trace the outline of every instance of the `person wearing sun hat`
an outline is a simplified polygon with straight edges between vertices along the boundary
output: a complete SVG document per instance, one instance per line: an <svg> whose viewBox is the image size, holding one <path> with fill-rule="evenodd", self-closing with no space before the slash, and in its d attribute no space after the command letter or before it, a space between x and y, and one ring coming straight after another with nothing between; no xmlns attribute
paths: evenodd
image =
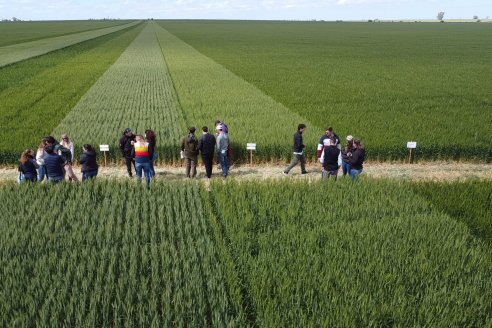
<svg viewBox="0 0 492 328"><path fill-rule="evenodd" d="M120 139L119 141L120 149L126 165L128 173L130 178L133 177L132 172L132 166L135 167L135 162L131 154L135 140L135 136L132 132L131 128L126 128L123 133L123 135Z"/></svg>
<svg viewBox="0 0 492 328"><path fill-rule="evenodd" d="M350 166L348 153L352 152L353 146L353 136L349 134L346 138L346 145L341 149L342 165L342 172L343 176L345 176L350 173L350 172L351 167Z"/></svg>

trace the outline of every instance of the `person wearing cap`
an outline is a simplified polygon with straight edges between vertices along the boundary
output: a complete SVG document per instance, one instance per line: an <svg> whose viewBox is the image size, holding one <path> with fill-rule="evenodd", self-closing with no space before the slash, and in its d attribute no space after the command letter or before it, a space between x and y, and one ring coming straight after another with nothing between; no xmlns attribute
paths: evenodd
<svg viewBox="0 0 492 328"><path fill-rule="evenodd" d="M131 151L131 155L134 159L135 163L135 169L138 183L140 184L142 179L142 170L145 177L146 183L148 189L150 186L150 177L151 179L150 170L150 165L151 159L153 155L149 149L149 143L145 141L142 135L137 135Z"/></svg>
<svg viewBox="0 0 492 328"><path fill-rule="evenodd" d="M202 129L202 135L199 140L198 145L198 149L201 154L202 160L205 167L206 175L207 178L210 179L212 174L213 163L213 159L215 150L216 140L214 136L208 132L208 127L204 126Z"/></svg>
<svg viewBox="0 0 492 328"><path fill-rule="evenodd" d="M135 167L135 162L131 154L136 137L135 136L130 128L126 128L123 133L123 135L120 139L119 141L120 149L126 165L128 174L130 178L133 177L132 172L132 166Z"/></svg>
<svg viewBox="0 0 492 328"><path fill-rule="evenodd" d="M340 150L336 145L336 141L334 138L324 139L323 165L322 176L322 181L327 177L328 181L331 175L335 181L337 180L338 170L341 165L342 159L341 161Z"/></svg>
<svg viewBox="0 0 492 328"><path fill-rule="evenodd" d="M336 146L340 149L341 149L341 147L339 139L337 135L333 132L333 128L331 127L329 127L325 129L325 134L320 137L320 139L319 143L317 147L317 157L320 161L321 163L320 157L321 159L321 154L323 151L324 140L327 139L333 138L336 142Z"/></svg>
<svg viewBox="0 0 492 328"><path fill-rule="evenodd" d="M61 136L61 140L60 144L67 149L69 149L71 154L70 158L66 163L64 169L69 178L69 181L73 181L78 182L79 180L75 174L73 170L72 165L74 158L74 146L72 142L70 140L67 134L62 134ZM58 155L62 155L61 150Z"/></svg>
<svg viewBox="0 0 492 328"><path fill-rule="evenodd" d="M294 155L290 164L283 172L286 176L290 171L290 170L300 162L301 168L301 174L306 174L308 173L305 168L305 157L304 152L305 146L303 143L302 134L306 127L306 125L302 123L298 125L298 129L296 133L295 133L293 137L294 144L293 151L294 149L293 155Z"/></svg>
<svg viewBox="0 0 492 328"><path fill-rule="evenodd" d="M196 128L190 126L188 135L182 138L181 145L181 150L183 154L185 160L186 172L186 176L189 178L194 178L196 175L196 170L198 154L198 141L195 135Z"/></svg>
<svg viewBox="0 0 492 328"><path fill-rule="evenodd" d="M348 153L352 152L353 146L353 136L349 134L346 138L346 145L341 149L342 165L342 170L343 176L345 176L350 173L350 166Z"/></svg>
<svg viewBox="0 0 492 328"><path fill-rule="evenodd" d="M223 131L226 134L228 134L228 128L227 124L224 123L219 120L216 120L214 123L216 130L218 136L219 130L221 127Z"/></svg>
<svg viewBox="0 0 492 328"><path fill-rule="evenodd" d="M363 169L363 163L365 159L365 149L363 145L359 139L354 139L353 142L353 149L349 154L348 152L349 157L349 161L351 169L350 168L349 174L354 182L357 180L359 174L362 173Z"/></svg>
<svg viewBox="0 0 492 328"><path fill-rule="evenodd" d="M224 128L223 127L219 125L218 134L216 141L218 156L222 172L223 177L227 177L228 176L229 166L228 157L229 139L228 134L224 132Z"/></svg>

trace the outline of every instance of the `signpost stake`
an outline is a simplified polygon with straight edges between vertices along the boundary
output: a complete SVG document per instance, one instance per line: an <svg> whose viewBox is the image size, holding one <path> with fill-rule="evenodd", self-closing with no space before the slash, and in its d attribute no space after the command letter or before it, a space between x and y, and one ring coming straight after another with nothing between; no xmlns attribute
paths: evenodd
<svg viewBox="0 0 492 328"><path fill-rule="evenodd" d="M409 150L409 161L408 159L409 164L412 163L412 151L414 148L415 150L417 146L417 142L413 141L409 141L411 142L407 142L407 147Z"/></svg>
<svg viewBox="0 0 492 328"><path fill-rule="evenodd" d="M253 150L256 150L256 143L247 143L247 145L246 149L250 151L250 165L254 164L253 163Z"/></svg>
<svg viewBox="0 0 492 328"><path fill-rule="evenodd" d="M109 150L109 145L105 144L103 145L99 145L101 153L102 151L104 155L104 165L106 168L107 164L107 159L106 152L110 151Z"/></svg>

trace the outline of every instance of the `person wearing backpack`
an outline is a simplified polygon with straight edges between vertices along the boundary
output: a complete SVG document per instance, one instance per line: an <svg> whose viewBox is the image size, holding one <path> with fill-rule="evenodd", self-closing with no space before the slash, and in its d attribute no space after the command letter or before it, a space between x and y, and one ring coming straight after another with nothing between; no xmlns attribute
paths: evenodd
<svg viewBox="0 0 492 328"><path fill-rule="evenodd" d="M26 149L21 155L19 166L19 171L21 175L22 173L23 178L18 180L20 183L24 181L36 182L37 180L37 173L36 169L38 168L38 164L36 162L34 158L33 151L30 149Z"/></svg>
<svg viewBox="0 0 492 328"><path fill-rule="evenodd" d="M190 127L188 135L183 138L181 142L181 151L183 152L183 156L185 160L186 170L186 176L189 178L194 178L196 175L196 170L198 154L198 141L195 135L195 131L196 131L194 127Z"/></svg>

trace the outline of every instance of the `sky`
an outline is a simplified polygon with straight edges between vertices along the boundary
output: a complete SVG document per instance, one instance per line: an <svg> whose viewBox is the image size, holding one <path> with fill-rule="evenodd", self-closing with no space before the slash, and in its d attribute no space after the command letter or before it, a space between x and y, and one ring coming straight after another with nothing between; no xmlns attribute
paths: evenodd
<svg viewBox="0 0 492 328"><path fill-rule="evenodd" d="M235 19L258 20L366 20L370 19L397 20L435 19L438 12L445 12L444 19L472 19L475 15L483 19L492 17L492 0L248 0L122 0L118 1L114 0L0 0L0 19L10 19L14 17L24 20L57 20L117 18L122 19Z"/></svg>

